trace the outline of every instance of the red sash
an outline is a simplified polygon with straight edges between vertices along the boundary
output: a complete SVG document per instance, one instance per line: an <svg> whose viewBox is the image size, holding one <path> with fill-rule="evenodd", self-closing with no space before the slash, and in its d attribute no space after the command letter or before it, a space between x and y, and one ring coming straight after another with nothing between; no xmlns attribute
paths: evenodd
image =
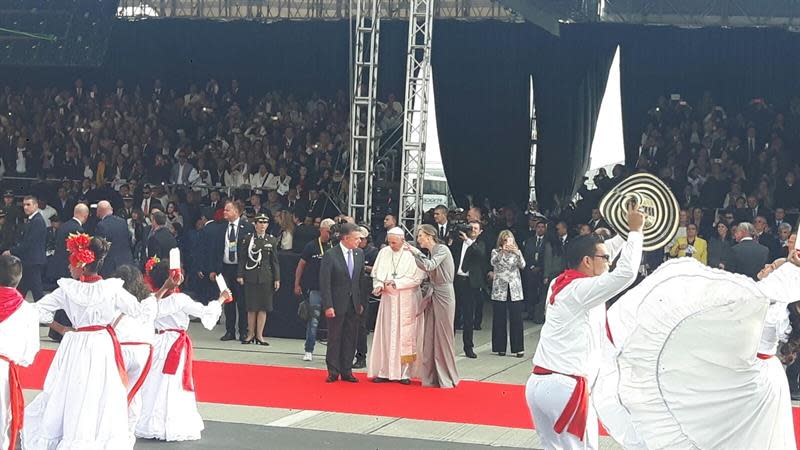
<svg viewBox="0 0 800 450"><path fill-rule="evenodd" d="M16 442L23 425L24 411L25 404L19 376L18 367L16 363L3 355L0 355L0 360L6 361L9 366L9 379L10 401L11 421L9 433L10 440L8 450L15 450Z"/></svg>
<svg viewBox="0 0 800 450"><path fill-rule="evenodd" d="M582 273L572 269L567 269L553 281L552 290L551 296L549 301L551 305L555 303L555 296L565 288L568 284L576 279L589 277Z"/></svg>
<svg viewBox="0 0 800 450"><path fill-rule="evenodd" d="M770 354L757 353L757 358L763 360L767 360L775 356Z"/></svg>
<svg viewBox="0 0 800 450"><path fill-rule="evenodd" d="M15 312L16 312L24 301L23 297L16 288L0 287L0 324L4 321Z"/></svg>
<svg viewBox="0 0 800 450"><path fill-rule="evenodd" d="M552 305L555 301L555 296L574 280L589 277L586 275L572 269L567 269L553 281L551 296L549 302ZM614 343L613 337L606 316L605 324L607 338L613 345Z"/></svg>
<svg viewBox="0 0 800 450"><path fill-rule="evenodd" d="M122 355L121 348L114 329L111 325L95 325L78 328L74 331L79 332L92 332L104 330L108 332L112 340L114 351L115 362L121 378L123 385L127 387L128 381L127 373Z"/></svg>
<svg viewBox="0 0 800 450"><path fill-rule="evenodd" d="M153 347L151 344L143 342L121 342L120 345L123 346L144 345L148 346L148 356L144 367L143 368L140 376L135 383L131 388L128 394L128 404L130 404L135 395L139 391L142 386L144 381L149 373L152 365Z"/></svg>
<svg viewBox="0 0 800 450"><path fill-rule="evenodd" d="M575 375L561 374L535 365L533 369L533 374L540 375L560 374L572 378L577 381L575 387L561 415L554 425L554 432L561 434L566 427L568 433L572 434L583 441L585 433L588 414L588 405L589 395L587 381L585 377Z"/></svg>
<svg viewBox="0 0 800 450"><path fill-rule="evenodd" d="M190 337L184 329L165 329L159 331L159 335L168 332L174 332L179 334L168 353L163 368L162 373L172 375L176 374L179 365L181 354L186 353L186 355L182 377L183 388L188 391L194 391L192 370L193 366L193 349Z"/></svg>

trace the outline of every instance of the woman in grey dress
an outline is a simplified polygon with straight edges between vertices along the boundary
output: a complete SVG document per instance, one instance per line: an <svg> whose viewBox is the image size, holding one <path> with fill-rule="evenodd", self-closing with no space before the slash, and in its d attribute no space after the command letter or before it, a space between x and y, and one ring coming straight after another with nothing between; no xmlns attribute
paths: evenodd
<svg viewBox="0 0 800 450"><path fill-rule="evenodd" d="M459 381L455 358L454 336L455 296L453 285L455 266L450 250L444 245L438 242L436 229L429 225L421 225L417 233L417 242L420 247L428 250L429 256L424 254L418 249L407 244L404 247L414 255L417 266L428 273L432 290L423 300L424 320L423 334L418 342L422 344L421 359L417 368L417 374L422 382L423 386L449 388L455 387Z"/></svg>

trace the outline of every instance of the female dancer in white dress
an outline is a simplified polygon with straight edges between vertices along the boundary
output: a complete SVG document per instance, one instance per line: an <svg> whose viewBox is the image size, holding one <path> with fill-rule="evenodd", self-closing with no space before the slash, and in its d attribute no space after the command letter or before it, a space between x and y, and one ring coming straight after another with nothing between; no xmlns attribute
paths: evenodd
<svg viewBox="0 0 800 450"><path fill-rule="evenodd" d="M132 434L141 412L142 405L140 389L150 370L152 363L154 332L154 317L145 318L141 317L135 319L121 312L113 324L121 346L123 357L128 375L129 427ZM120 278L124 283L124 289L141 301L153 295L144 281L142 274L136 267L129 265L122 265L113 273L112 278Z"/></svg>
<svg viewBox="0 0 800 450"><path fill-rule="evenodd" d="M761 282L707 267L687 257L667 262L608 309L608 318L615 346L594 387L593 402L603 423L614 438L629 448L693 448L706 449L731 448L796 449L788 385L779 363L774 356L778 341L786 332L785 312L786 304L800 299L800 257L794 253L787 263L778 262L761 272Z"/></svg>
<svg viewBox="0 0 800 450"><path fill-rule="evenodd" d="M50 323L56 310L63 309L76 330L66 333L56 353L45 380L43 391L26 407L22 439L25 450L121 450L133 448L135 440L128 427L127 376L119 344L111 324L121 311L132 317L154 318L156 310L155 298L141 302L123 289L123 281L118 279L103 280L97 274L110 245L103 239L80 235L69 240L67 248L71 250L70 261L73 269L84 268L80 280L62 279L58 281L59 287L35 304L42 323Z"/></svg>
<svg viewBox="0 0 800 450"><path fill-rule="evenodd" d="M158 301L158 314L155 321L156 334L154 342L154 352L151 370L141 390L143 403L141 415L135 429L136 436L142 438L176 441L196 440L200 439L204 424L197 410L192 373L192 345L187 331L190 321L190 316L199 318L206 329L211 330L217 323L222 311L222 304L233 300L228 290L221 293L219 299L205 306L182 293L176 292L177 287L184 281L180 271L171 275L168 261L164 260L155 265L149 275L154 286L164 286L154 294Z"/></svg>

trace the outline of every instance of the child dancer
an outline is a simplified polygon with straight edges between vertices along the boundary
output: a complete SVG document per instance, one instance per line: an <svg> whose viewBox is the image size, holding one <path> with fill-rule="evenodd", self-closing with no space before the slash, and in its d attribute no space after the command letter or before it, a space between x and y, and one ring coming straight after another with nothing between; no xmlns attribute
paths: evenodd
<svg viewBox="0 0 800 450"><path fill-rule="evenodd" d="M153 267L149 275L153 285L163 287L154 294L158 301L158 314L155 321L156 334L154 342L154 353L151 371L142 388L143 406L141 416L135 428L136 437L172 441L198 440L205 425L197 410L192 373L192 344L187 331L190 321L190 316L199 318L206 329L211 330L217 323L222 311L222 304L233 300L227 289L217 299L205 306L186 295L175 291L184 280L180 270L170 271L168 261L162 260Z"/></svg>
<svg viewBox="0 0 800 450"><path fill-rule="evenodd" d="M128 427L127 392L127 376L120 346L112 323L121 311L127 315L136 318L141 316L154 318L157 305L153 298L140 302L123 288L123 281L118 279L103 280L98 274L110 246L106 240L82 234L70 236L67 241L71 266L84 269L80 280L62 279L58 281L58 288L34 305L39 312L39 320L43 323L50 323L56 310L63 309L76 330L66 333L56 353L45 380L44 389L26 409L22 439L25 450L77 449L108 450L133 449L135 440Z"/></svg>
<svg viewBox="0 0 800 450"><path fill-rule="evenodd" d="M24 400L18 372L18 365L26 366L30 365L39 349L39 332L38 313L30 303L25 302L22 296L16 288L22 276L22 265L18 258L10 255L0 256L0 450L14 450L21 429L24 407Z"/></svg>

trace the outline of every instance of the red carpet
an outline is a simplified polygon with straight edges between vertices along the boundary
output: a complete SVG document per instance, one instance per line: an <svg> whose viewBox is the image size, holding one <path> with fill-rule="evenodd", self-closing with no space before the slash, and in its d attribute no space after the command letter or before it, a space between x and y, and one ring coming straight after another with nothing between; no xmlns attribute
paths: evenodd
<svg viewBox="0 0 800 450"><path fill-rule="evenodd" d="M524 386L463 380L456 389L423 388L417 382L408 387L396 383L376 384L367 381L365 376L359 374L360 383L353 384L340 381L332 384L325 383L326 372L322 370L202 361L195 361L194 372L197 399L202 402L307 410L314 410L437 421L531 429L532 425L524 394ZM41 390L47 370L56 352L42 349L31 367L21 370L23 388ZM793 408L796 434L800 427L800 408Z"/></svg>

